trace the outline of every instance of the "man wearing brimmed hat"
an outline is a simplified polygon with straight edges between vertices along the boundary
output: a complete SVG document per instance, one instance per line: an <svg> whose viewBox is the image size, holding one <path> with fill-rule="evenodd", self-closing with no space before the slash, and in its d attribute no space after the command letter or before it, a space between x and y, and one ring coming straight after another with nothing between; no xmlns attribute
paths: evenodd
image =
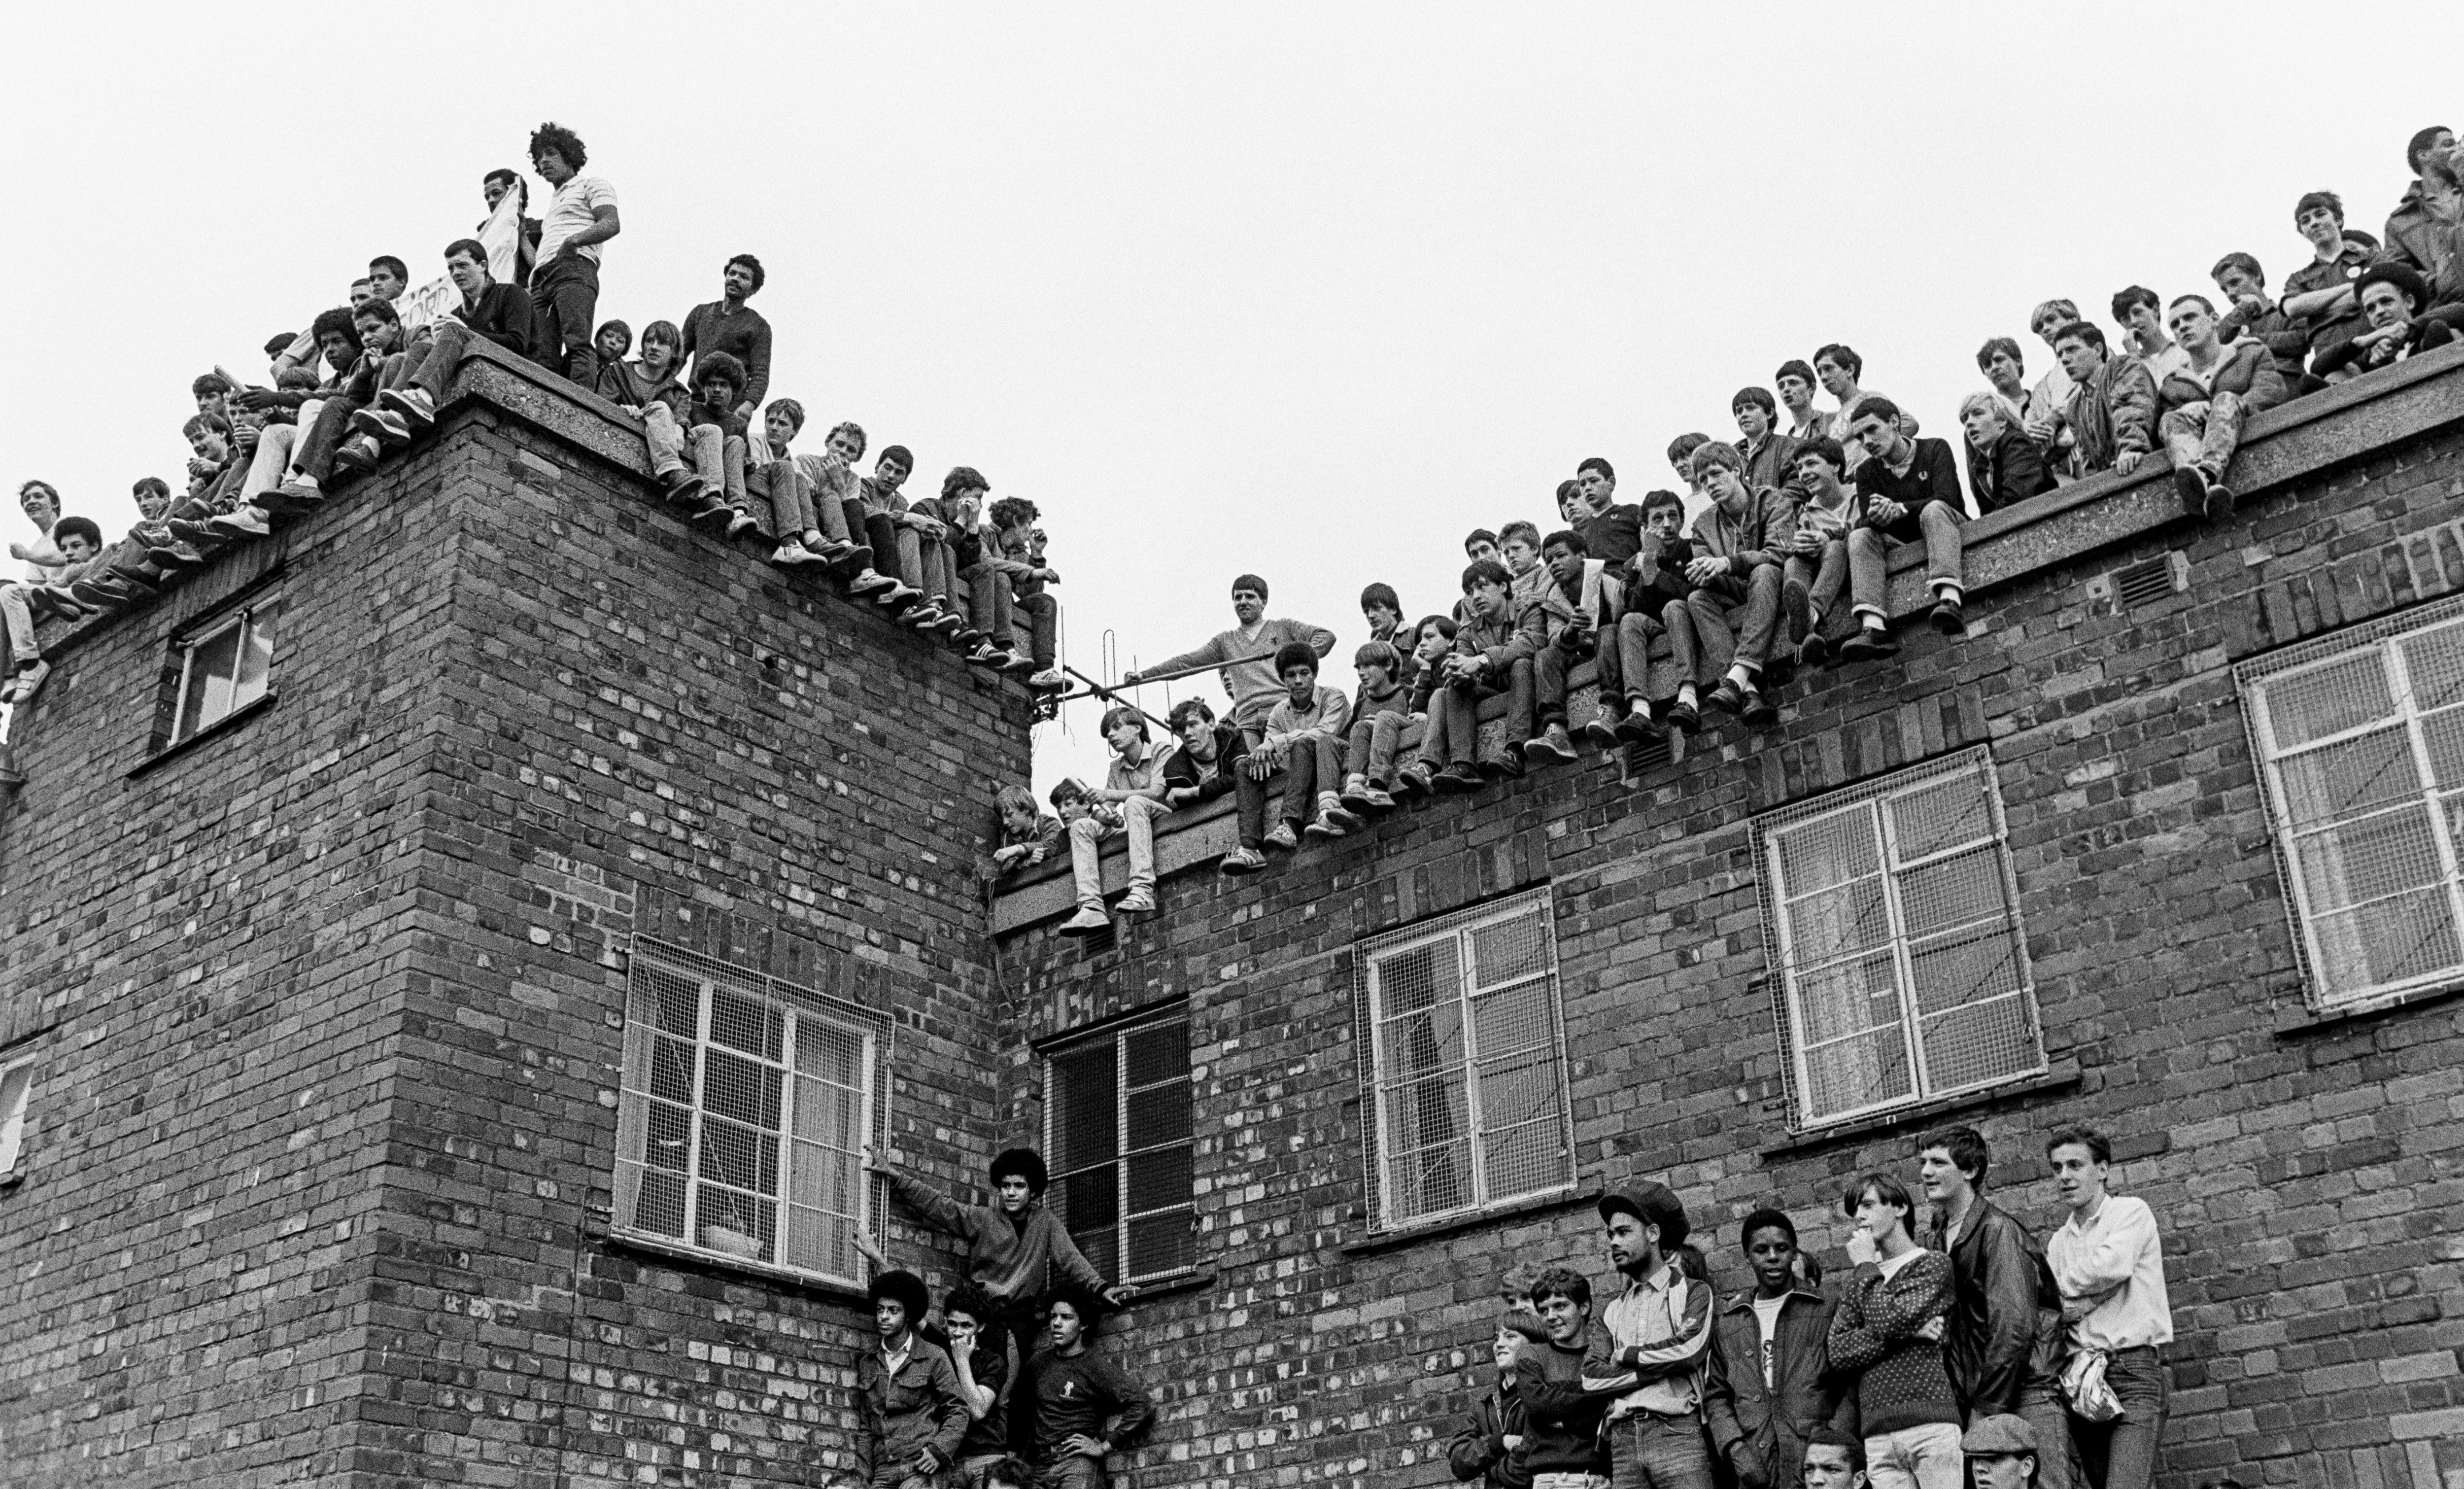
<svg viewBox="0 0 2464 1489"><path fill-rule="evenodd" d="M1613 1395L1605 1429L1612 1452L1614 1489L1711 1489L1715 1479L1702 1423L1703 1374L1712 1335L1712 1290L1685 1278L1670 1258L1690 1229L1682 1203L1666 1185L1644 1179L1608 1189L1597 1201L1613 1263L1625 1279L1625 1288L1608 1302L1582 1373L1585 1389Z"/></svg>
<svg viewBox="0 0 2464 1489"><path fill-rule="evenodd" d="M2035 1482L2038 1463L2036 1436L2033 1425L2023 1417L2006 1413L1979 1417L1965 1433L1960 1443L1974 1489L2031 1489Z"/></svg>

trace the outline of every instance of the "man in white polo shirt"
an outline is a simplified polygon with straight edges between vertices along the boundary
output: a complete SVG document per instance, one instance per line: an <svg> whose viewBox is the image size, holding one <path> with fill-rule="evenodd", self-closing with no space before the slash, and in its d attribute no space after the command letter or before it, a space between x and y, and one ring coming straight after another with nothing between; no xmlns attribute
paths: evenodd
<svg viewBox="0 0 2464 1489"><path fill-rule="evenodd" d="M2152 1483L2168 1391L2158 1349L2173 1337L2156 1218L2146 1201L2105 1191L2112 1148L2105 1135L2082 1125L2062 1125L2049 1136L2046 1146L2059 1196L2071 1214L2047 1240L2047 1256L2061 1300L2075 1356L2063 1378L2067 1389L2101 1358L2105 1385L2120 1404L2122 1414L2105 1421L2092 1421L2072 1411L2072 1438L2092 1489L2145 1489Z"/></svg>
<svg viewBox="0 0 2464 1489"><path fill-rule="evenodd" d="M529 145L536 170L556 189L544 216L529 288L534 307L537 362L585 389L595 387L599 367L592 333L603 243L621 232L616 194L605 179L579 174L587 158L583 143L570 130L550 122L532 133Z"/></svg>

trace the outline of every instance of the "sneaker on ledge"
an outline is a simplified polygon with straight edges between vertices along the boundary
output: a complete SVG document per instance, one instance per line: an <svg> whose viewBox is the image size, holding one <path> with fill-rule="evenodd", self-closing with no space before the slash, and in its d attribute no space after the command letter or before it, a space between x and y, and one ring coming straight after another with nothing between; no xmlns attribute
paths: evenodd
<svg viewBox="0 0 2464 1489"><path fill-rule="evenodd" d="M823 562L822 557L799 544L781 543L770 557L770 562L781 567L795 567Z"/></svg>
<svg viewBox="0 0 2464 1489"><path fill-rule="evenodd" d="M378 403L409 425L424 428L435 423L435 413L432 400L423 389L385 389L378 394Z"/></svg>
<svg viewBox="0 0 2464 1489"><path fill-rule="evenodd" d="M1563 724L1553 723L1540 736L1524 743L1521 748L1526 759L1536 765L1570 763L1579 759L1579 755Z"/></svg>
<svg viewBox="0 0 2464 1489"><path fill-rule="evenodd" d="M1099 905L1082 905L1076 914L1058 927L1059 934L1074 938L1092 935L1107 929L1111 922Z"/></svg>
<svg viewBox="0 0 2464 1489"><path fill-rule="evenodd" d="M1140 889L1129 891L1115 905L1115 911L1124 914L1152 914L1157 909L1157 903L1152 892Z"/></svg>
<svg viewBox="0 0 2464 1489"><path fill-rule="evenodd" d="M234 537L261 537L270 535L271 528L261 511L252 506L244 506L232 512L212 518L209 524L216 534Z"/></svg>
<svg viewBox="0 0 2464 1489"><path fill-rule="evenodd" d="M1027 678L1026 685L1033 689L1045 691L1057 691L1065 689L1067 685L1065 676L1056 668L1048 668L1035 673Z"/></svg>
<svg viewBox="0 0 2464 1489"><path fill-rule="evenodd" d="M733 538L744 531L758 526L757 521L748 513L740 509L731 509L732 513L726 525L725 536Z"/></svg>
<svg viewBox="0 0 2464 1489"><path fill-rule="evenodd" d="M1264 840L1268 847L1286 851L1296 850L1299 841L1289 822L1279 821L1266 832Z"/></svg>
<svg viewBox="0 0 2464 1489"><path fill-rule="evenodd" d="M1220 872L1226 875L1245 875L1260 872L1267 865L1263 854L1253 848L1240 847L1224 856L1219 865Z"/></svg>
<svg viewBox="0 0 2464 1489"><path fill-rule="evenodd" d="M848 588L851 594L861 595L894 587L896 582L869 568L850 581Z"/></svg>
<svg viewBox="0 0 2464 1489"><path fill-rule="evenodd" d="M1015 673L1033 673L1038 670L1032 657L1026 654L1013 651L1002 665L1004 671Z"/></svg>

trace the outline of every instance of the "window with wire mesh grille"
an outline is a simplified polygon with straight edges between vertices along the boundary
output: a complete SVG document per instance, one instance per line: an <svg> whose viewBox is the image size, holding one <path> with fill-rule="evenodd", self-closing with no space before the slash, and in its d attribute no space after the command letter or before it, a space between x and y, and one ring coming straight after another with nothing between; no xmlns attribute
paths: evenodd
<svg viewBox="0 0 2464 1489"><path fill-rule="evenodd" d="M1546 887L1366 942L1358 954L1356 983L1366 1182L1373 1231L1423 1223L1569 1189L1575 1178L1552 916Z"/></svg>
<svg viewBox="0 0 2464 1489"><path fill-rule="evenodd" d="M1753 825L1769 951L1794 1127L1816 1126L2000 1082L2046 1069L1998 794L1989 756L1974 749L1760 818Z"/></svg>
<svg viewBox="0 0 2464 1489"><path fill-rule="evenodd" d="M1185 1011L1177 1010L1057 1048L1046 1056L1046 1147L1053 1175L1049 1202L1089 1262L1104 1276L1121 1281L1145 1280L1187 1270L1196 1263L1189 1021Z"/></svg>
<svg viewBox="0 0 2464 1489"><path fill-rule="evenodd" d="M15 1176L23 1141L34 1065L30 1055L12 1061L0 1062L0 1180Z"/></svg>
<svg viewBox="0 0 2464 1489"><path fill-rule="evenodd" d="M614 1192L616 1230L718 1257L858 1286L866 1275L854 1239L872 1222L872 1187L861 1167L862 1149L887 1132L880 1078L889 1028L877 1015L767 976L638 936L633 940Z"/></svg>
<svg viewBox="0 0 2464 1489"><path fill-rule="evenodd" d="M2464 972L2464 614L2444 601L2426 620L2421 613L2297 649L2238 669L2309 1000L2318 1009L2344 1009L2453 983Z"/></svg>

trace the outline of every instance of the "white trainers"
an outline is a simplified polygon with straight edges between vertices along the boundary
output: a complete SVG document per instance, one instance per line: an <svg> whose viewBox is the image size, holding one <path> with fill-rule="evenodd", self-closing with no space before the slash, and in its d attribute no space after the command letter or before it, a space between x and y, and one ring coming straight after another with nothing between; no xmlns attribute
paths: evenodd
<svg viewBox="0 0 2464 1489"><path fill-rule="evenodd" d="M1026 685L1036 690L1062 690L1067 686L1065 676L1056 668L1047 668L1034 674L1026 679Z"/></svg>
<svg viewBox="0 0 2464 1489"><path fill-rule="evenodd" d="M769 559L773 564L782 567L792 567L821 562L821 557L799 544L781 544Z"/></svg>
<svg viewBox="0 0 2464 1489"><path fill-rule="evenodd" d="M860 595L895 587L896 581L869 568L849 583L848 589L851 593Z"/></svg>
<svg viewBox="0 0 2464 1489"><path fill-rule="evenodd" d="M1116 904L1115 909L1122 914L1149 914L1156 911L1157 903L1153 893L1147 890L1131 890Z"/></svg>
<svg viewBox="0 0 2464 1489"><path fill-rule="evenodd" d="M1088 905L1081 907L1076 914L1058 928L1059 934L1071 937L1082 937L1097 933L1109 927L1111 922L1099 906Z"/></svg>

